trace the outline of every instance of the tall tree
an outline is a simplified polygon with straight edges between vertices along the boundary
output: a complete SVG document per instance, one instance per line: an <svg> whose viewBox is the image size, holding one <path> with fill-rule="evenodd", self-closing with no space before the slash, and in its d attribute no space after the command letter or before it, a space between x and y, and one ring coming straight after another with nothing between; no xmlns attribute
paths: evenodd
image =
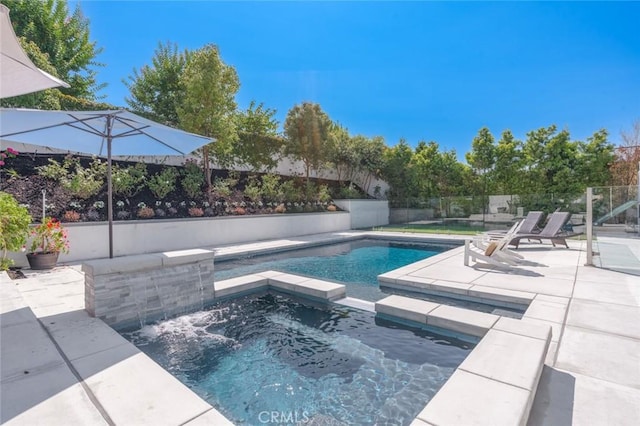
<svg viewBox="0 0 640 426"><path fill-rule="evenodd" d="M496 151L494 143L494 138L489 129L485 127L479 130L479 134L472 140L472 151L466 154L466 159L469 164L474 170L482 182L483 208L483 214L486 207L485 198L485 194L491 193L492 189L490 174L495 164L496 158Z"/></svg>
<svg viewBox="0 0 640 426"><path fill-rule="evenodd" d="M516 140L510 130L504 130L495 149L495 163L493 175L495 182L497 191L502 194L515 194L526 187L526 183L523 183L521 168L522 164L521 160L520 141Z"/></svg>
<svg viewBox="0 0 640 426"><path fill-rule="evenodd" d="M271 170L277 167L284 142L283 138L277 134L278 122L274 117L276 113L275 109L266 108L263 103L257 104L252 100L246 111L238 111L236 115L236 125L238 137L232 148L233 154L236 164L248 165L255 171Z"/></svg>
<svg viewBox="0 0 640 426"><path fill-rule="evenodd" d="M355 166L357 162L357 155L353 138L350 137L348 129L337 123L333 123L329 133L329 147L327 155L327 159L336 172L338 181L342 186L346 180L352 180L354 173Z"/></svg>
<svg viewBox="0 0 640 426"><path fill-rule="evenodd" d="M634 122L631 130L621 132L622 143L615 149L615 159L611 167L612 178L614 185L629 186L638 184L640 161L640 119Z"/></svg>
<svg viewBox="0 0 640 426"><path fill-rule="evenodd" d="M319 104L304 102L302 104L294 106L288 113L284 125L284 132L287 139L284 148L285 155L300 161L304 164L306 180L309 184L310 170L319 170L327 160L329 132L332 124L327 114L323 112Z"/></svg>
<svg viewBox="0 0 640 426"><path fill-rule="evenodd" d="M371 183L374 177L380 176L383 165L383 154L385 146L384 138L380 136L369 138L359 135L353 138L355 148L358 172L362 177L362 189L368 193L370 188Z"/></svg>
<svg viewBox="0 0 640 426"><path fill-rule="evenodd" d="M177 110L181 126L186 130L214 138L216 143L207 145L203 149L203 160L208 191L211 189L211 176L209 168L209 149L213 149L218 160L222 162L228 161L232 144L237 138L235 114L236 108L235 96L239 88L239 80L235 69L231 66L225 64L222 60L217 46L209 44L191 54L188 62L181 76L181 83L184 88L184 97Z"/></svg>
<svg viewBox="0 0 640 426"><path fill-rule="evenodd" d="M182 103L185 91L181 77L187 63L189 55L187 50L179 51L176 43L168 42L164 44L159 43L154 53L151 64L142 66L140 70L134 69L132 75L128 76L128 80L123 80L130 92L130 96L124 99L133 112L153 120L175 127L179 127L178 107Z"/></svg>
<svg viewBox="0 0 640 426"><path fill-rule="evenodd" d="M82 13L78 4L71 15L66 0L1 0L10 10L10 15L16 34L36 44L42 52L48 55L49 62L56 70L59 77L72 87L65 89L59 89L65 94L88 100L95 100L99 98L98 93L106 84L97 84L95 67L103 65L95 61L96 57L102 50L96 43L90 40L89 21Z"/></svg>
<svg viewBox="0 0 640 426"><path fill-rule="evenodd" d="M612 184L612 180L611 167L614 161L614 145L609 142L608 137L608 133L605 129L601 129L588 138L586 143L578 142L577 175L580 182L584 187L603 186Z"/></svg>
<svg viewBox="0 0 640 426"><path fill-rule="evenodd" d="M413 155L413 151L405 140L401 139L396 146L385 148L383 155L384 163L382 169L382 177L390 186L388 197L391 202L397 206L406 206L410 198L418 196L419 191L416 186L417 179L414 176L414 167L412 167L411 162Z"/></svg>

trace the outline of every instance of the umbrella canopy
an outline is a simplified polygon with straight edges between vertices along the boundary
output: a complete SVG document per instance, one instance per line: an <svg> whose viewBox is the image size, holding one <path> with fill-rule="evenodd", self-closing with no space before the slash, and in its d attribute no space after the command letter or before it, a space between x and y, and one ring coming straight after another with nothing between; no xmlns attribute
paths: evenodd
<svg viewBox="0 0 640 426"><path fill-rule="evenodd" d="M189 133L153 122L124 110L90 111L49 111L22 109L12 109L0 108L0 141L9 140L99 155L108 157L107 168L109 239L109 256L113 257L113 205L111 174L111 155L161 155L174 154L185 155L212 141L210 138Z"/></svg>
<svg viewBox="0 0 640 426"><path fill-rule="evenodd" d="M34 65L23 50L16 36L9 18L9 9L4 5L0 5L0 98L6 98L26 94L59 86L70 87L67 83L41 70Z"/></svg>
<svg viewBox="0 0 640 426"><path fill-rule="evenodd" d="M14 141L103 156L107 156L107 139L110 134L112 141L112 155L185 155L211 141L211 139L172 128L141 117L125 110L87 111L53 111L22 109L0 108L0 138Z"/></svg>

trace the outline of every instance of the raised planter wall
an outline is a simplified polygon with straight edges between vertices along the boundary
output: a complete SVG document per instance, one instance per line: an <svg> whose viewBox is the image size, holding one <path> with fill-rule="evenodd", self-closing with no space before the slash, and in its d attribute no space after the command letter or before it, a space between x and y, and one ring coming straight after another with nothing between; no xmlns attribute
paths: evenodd
<svg viewBox="0 0 640 426"><path fill-rule="evenodd" d="M357 229L388 225L389 223L389 208L388 201L384 200L340 199L342 200L334 200L335 204L342 209L348 211L350 214L351 229Z"/></svg>
<svg viewBox="0 0 640 426"><path fill-rule="evenodd" d="M287 238L311 234L334 232L349 230L351 225L350 212L327 212L323 213L281 214L254 216L239 216L170 220L144 220L113 222L114 257L197 248L209 248L231 244L273 239ZM70 254L61 254L58 262L71 262L108 257L108 222L65 224L70 242ZM25 253L11 253L18 266L27 266Z"/></svg>

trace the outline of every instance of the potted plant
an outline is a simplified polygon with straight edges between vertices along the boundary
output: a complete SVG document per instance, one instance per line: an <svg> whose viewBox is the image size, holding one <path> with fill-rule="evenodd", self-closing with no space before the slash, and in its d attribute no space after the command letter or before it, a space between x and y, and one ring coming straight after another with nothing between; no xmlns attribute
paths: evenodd
<svg viewBox="0 0 640 426"><path fill-rule="evenodd" d="M34 227L31 231L32 238L30 248L27 257L31 269L51 269L56 265L59 253L69 253L69 246L67 232L62 226L58 220L46 216L41 224Z"/></svg>
<svg viewBox="0 0 640 426"><path fill-rule="evenodd" d="M13 264L13 260L7 257L8 251L19 251L24 245L29 232L29 225L31 222L31 218L26 207L20 206L13 196L4 192L0 192L0 248L2 251L2 256L0 259L0 271L8 269Z"/></svg>

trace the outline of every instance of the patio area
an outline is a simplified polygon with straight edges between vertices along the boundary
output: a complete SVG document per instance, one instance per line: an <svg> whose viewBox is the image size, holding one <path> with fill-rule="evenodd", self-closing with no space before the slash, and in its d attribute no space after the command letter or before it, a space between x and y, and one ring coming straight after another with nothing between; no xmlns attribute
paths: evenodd
<svg viewBox="0 0 640 426"><path fill-rule="evenodd" d="M27 279L11 281L5 274L0 275L1 365L2 394L0 402L0 422L10 424L137 424L197 425L229 423L219 413L98 319L90 318L84 310L84 280L79 265L68 265L46 272L26 271ZM584 241L571 240L569 249L539 243L523 244L518 251L538 266L524 266L507 272L479 265L464 267L462 246L388 278L433 288L448 288L467 293L524 294L533 301L521 321L552 326L552 340L529 419L528 425L633 425L640 416L640 320L640 279L635 275L608 269L584 266L586 255ZM373 233L342 232L215 248L217 256L223 257L240 252L259 252L284 246L314 244ZM640 239L608 239L602 243L626 247L634 258L640 252ZM476 424L507 424L498 417L485 421L475 418ZM463 406L452 410L471 412L482 407ZM464 238L447 235L440 237L448 240ZM414 237L434 240L435 235Z"/></svg>

